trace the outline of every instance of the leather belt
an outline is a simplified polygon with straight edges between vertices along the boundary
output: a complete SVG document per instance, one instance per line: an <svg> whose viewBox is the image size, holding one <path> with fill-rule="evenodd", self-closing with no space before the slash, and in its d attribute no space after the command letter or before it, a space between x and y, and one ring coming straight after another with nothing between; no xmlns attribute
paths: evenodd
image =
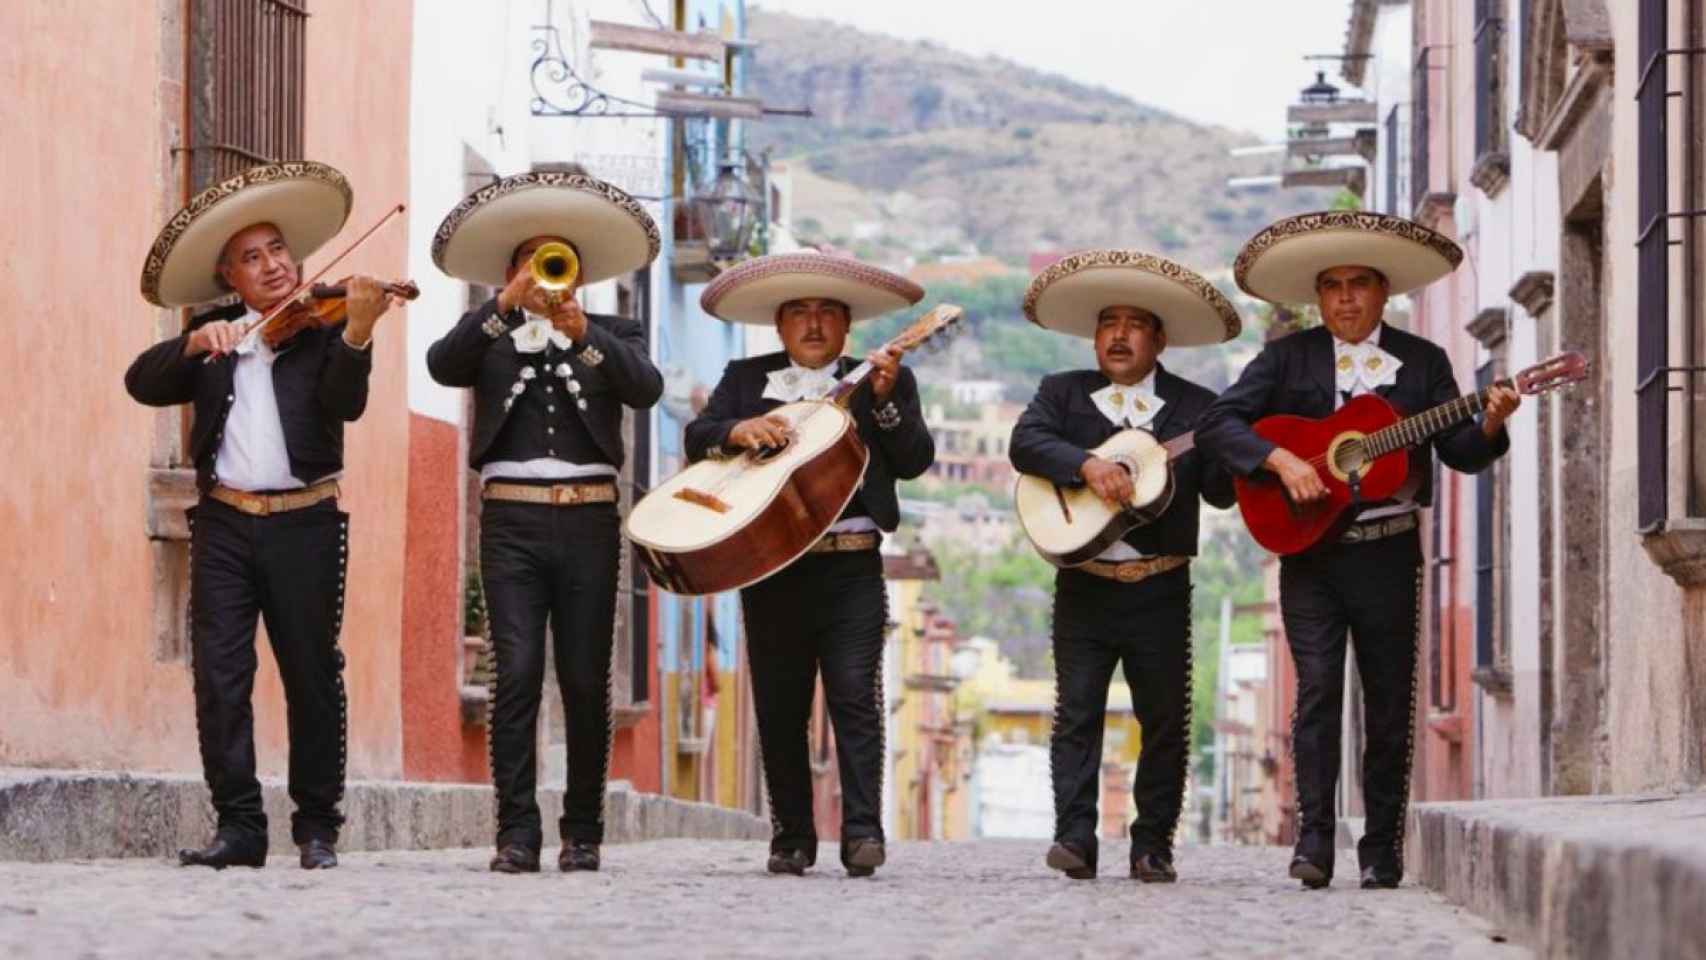
<svg viewBox="0 0 1706 960"><path fill-rule="evenodd" d="M1073 568L1099 577L1124 583L1135 583L1156 575L1187 565L1191 561L1189 556L1162 556L1118 562L1100 561L1093 560Z"/></svg>
<svg viewBox="0 0 1706 960"><path fill-rule="evenodd" d="M613 482L555 484L550 486L495 482L486 483L482 491L482 499L530 503L558 506L572 506L597 503L615 503L618 499L617 485Z"/></svg>
<svg viewBox="0 0 1706 960"><path fill-rule="evenodd" d="M846 552L876 549L880 543L880 535L875 532L854 532L852 533L828 533L809 547L806 553Z"/></svg>
<svg viewBox="0 0 1706 960"><path fill-rule="evenodd" d="M325 481L300 490L278 493L261 493L237 490L221 484L209 491L208 496L243 513L254 516L265 516L302 509L339 496L339 484L335 481Z"/></svg>
<svg viewBox="0 0 1706 960"><path fill-rule="evenodd" d="M1355 523L1345 530L1339 539L1340 543L1355 543L1372 541L1407 532L1417 528L1418 524L1418 515L1416 510L1403 514L1371 521Z"/></svg>

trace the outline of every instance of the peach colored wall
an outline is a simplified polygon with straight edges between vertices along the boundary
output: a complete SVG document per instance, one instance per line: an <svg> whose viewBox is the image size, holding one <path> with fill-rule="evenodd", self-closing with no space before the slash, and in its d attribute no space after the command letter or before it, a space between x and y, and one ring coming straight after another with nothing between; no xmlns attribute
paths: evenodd
<svg viewBox="0 0 1706 960"><path fill-rule="evenodd" d="M22 54L0 60L7 129L32 135L0 137L0 163L9 183L31 187L10 192L0 251L16 281L0 288L9 369L0 379L0 405L12 446L7 484L0 488L0 528L8 532L0 568L0 764L198 771L199 767L186 664L156 661L154 650L151 547L144 534L145 484L156 415L124 394L121 375L135 355L154 341L154 312L136 294L137 272L153 235L169 212L159 201L180 116L174 87L161 85L162 48L180 40L164 28L182 8L170 3L69 0L0 4L0 36L32 38ZM349 432L345 508L353 513L350 599L343 638L351 703L350 775L395 776L400 770L398 647L407 437L402 340L380 327L369 411ZM407 188L406 150L385 149L387 143L407 143L408 0L316 8L308 26L307 153L346 172L357 193L353 224L368 221ZM284 771L284 719L276 672L265 654L255 696L262 772ZM376 239L351 262L351 269L396 275L405 261L401 227Z"/></svg>
<svg viewBox="0 0 1706 960"><path fill-rule="evenodd" d="M127 363L150 341L153 312L137 295L137 273L159 219L155 198L166 157L155 103L161 35L153 4L84 2L0 4L0 33L11 52L0 60L0 89L7 90L0 165L10 186L0 248L11 279L0 287L7 369L0 379L0 405L10 443L7 484L0 485L0 529L6 532L0 560L0 763L122 765L135 753L147 764L183 767L196 758L184 667L152 660L149 546L143 535L143 479L152 437L152 413L130 402L120 381Z"/></svg>

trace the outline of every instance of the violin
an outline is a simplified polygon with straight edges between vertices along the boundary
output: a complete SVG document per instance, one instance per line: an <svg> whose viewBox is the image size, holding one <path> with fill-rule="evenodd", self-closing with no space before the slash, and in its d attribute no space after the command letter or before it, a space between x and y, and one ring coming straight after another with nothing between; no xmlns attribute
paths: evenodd
<svg viewBox="0 0 1706 960"><path fill-rule="evenodd" d="M259 335L269 347L278 350L303 330L333 327L345 321L347 314L347 277L336 284L316 283L282 310L271 322L262 327ZM419 298L420 290L412 280L381 284L382 290L388 295L411 301Z"/></svg>
<svg viewBox="0 0 1706 960"><path fill-rule="evenodd" d="M327 285L314 282L366 241L387 222L405 210L405 205L397 204L352 243L312 275L299 283L288 295L243 329L243 337L254 334L258 328L259 334L270 347L277 348L302 330L335 326L347 317L347 277L337 285ZM381 285L387 293L411 301L419 296L419 289L411 280ZM223 355L213 350L204 357L203 363L212 363Z"/></svg>

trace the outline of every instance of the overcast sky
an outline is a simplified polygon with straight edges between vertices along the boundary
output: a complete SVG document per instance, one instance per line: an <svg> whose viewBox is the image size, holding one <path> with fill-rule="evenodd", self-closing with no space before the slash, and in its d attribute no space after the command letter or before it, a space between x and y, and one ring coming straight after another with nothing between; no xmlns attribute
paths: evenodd
<svg viewBox="0 0 1706 960"><path fill-rule="evenodd" d="M1320 65L1336 76L1337 62L1310 65L1301 59L1305 54L1342 52L1351 0L1047 0L1021 3L1010 0L748 0L754 6L807 16L819 16L907 39L923 39L973 54L992 54L1119 92L1194 120L1251 132L1271 141L1285 137L1284 110Z"/></svg>

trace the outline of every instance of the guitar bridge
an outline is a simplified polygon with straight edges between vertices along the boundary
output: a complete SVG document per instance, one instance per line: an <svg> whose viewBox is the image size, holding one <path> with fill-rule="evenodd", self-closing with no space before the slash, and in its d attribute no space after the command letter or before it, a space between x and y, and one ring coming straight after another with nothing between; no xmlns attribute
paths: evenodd
<svg viewBox="0 0 1706 960"><path fill-rule="evenodd" d="M727 513L731 508L729 504L711 494L691 488L684 488L672 494L676 498L706 508L718 513Z"/></svg>

